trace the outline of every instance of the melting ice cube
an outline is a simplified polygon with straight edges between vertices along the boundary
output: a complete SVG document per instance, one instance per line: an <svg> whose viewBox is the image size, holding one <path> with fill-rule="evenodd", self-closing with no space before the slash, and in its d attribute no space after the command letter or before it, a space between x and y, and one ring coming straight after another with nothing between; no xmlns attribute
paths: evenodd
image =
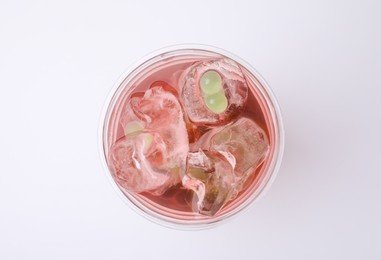
<svg viewBox="0 0 381 260"><path fill-rule="evenodd" d="M235 160L235 164L234 171L237 176L243 176L259 165L265 157L268 151L269 147L268 141L265 133L262 128L257 125L253 120L243 117L233 124L225 127L220 131L211 137L210 142L210 150L234 156Z"/></svg>
<svg viewBox="0 0 381 260"><path fill-rule="evenodd" d="M213 130L213 135L209 136L210 147L209 151L201 150L197 152L189 152L187 160L187 171L182 180L184 186L189 189L195 191L195 201L193 206L195 211L208 215L214 215L224 206L227 201L234 199L241 190L244 183L253 171L263 160L268 152L269 146L265 133L255 122L247 118L241 118L233 124Z"/></svg>
<svg viewBox="0 0 381 260"><path fill-rule="evenodd" d="M109 160L114 175L122 186L130 191L139 192L146 191L156 195L162 194L166 189L180 181L180 174L184 172L186 159L189 148L187 130L184 122L182 110L177 98L171 90L170 86L163 82L155 82L153 86L143 94L136 94L131 97L127 105L121 121L126 136L111 146Z"/></svg>
<svg viewBox="0 0 381 260"><path fill-rule="evenodd" d="M223 155L217 152L212 152L199 150L198 152L189 153L188 156L187 169L187 173L183 178L183 186L196 192L193 201L193 207L194 211L207 215L213 215L217 213L229 198L229 196L234 186L235 180L234 171L232 166Z"/></svg>
<svg viewBox="0 0 381 260"><path fill-rule="evenodd" d="M158 195L162 194L166 189L169 186L176 182L176 176L169 171L160 171L154 166L160 166L165 163L164 159L164 155L166 152L165 145L159 136L153 136L149 133L143 133L130 137L125 137L117 141L110 149L109 162L110 167L118 183L123 187L130 191L138 192L148 191ZM150 139L154 139L155 143L153 145ZM153 161L149 159L155 159Z"/></svg>
<svg viewBox="0 0 381 260"><path fill-rule="evenodd" d="M232 60L226 58L210 61L206 61L197 63L184 72L182 79L181 101L188 117L195 125L207 125L212 126L225 124L238 116L245 106L248 94L248 88L244 77L239 66Z"/></svg>

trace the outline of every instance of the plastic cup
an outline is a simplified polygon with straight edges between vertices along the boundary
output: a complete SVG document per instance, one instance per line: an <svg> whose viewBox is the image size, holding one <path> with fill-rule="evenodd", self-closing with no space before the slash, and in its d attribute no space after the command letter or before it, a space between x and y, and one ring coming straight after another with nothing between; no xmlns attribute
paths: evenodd
<svg viewBox="0 0 381 260"><path fill-rule="evenodd" d="M274 180L281 164L284 146L284 133L280 109L275 97L265 80L254 68L242 59L224 50L212 46L200 45L176 45L158 50L146 56L133 65L129 67L112 89L104 107L101 119L99 133L101 157L106 173L116 191L125 202L134 210L151 221L168 227L180 229L202 229L212 227L228 220L242 212L264 195ZM267 157L256 174L256 176L235 199L231 201L219 212L213 216L207 216L176 210L154 203L145 197L125 190L114 180L108 166L107 161L110 145L112 141L112 134L117 124L115 117L122 98L126 98L134 90L132 86L134 82L145 82L141 72L145 71L150 68L155 69L155 64L170 62L193 56L211 58L224 56L231 59L238 63L245 75L246 79L250 84L262 113L261 117L266 126L270 147Z"/></svg>

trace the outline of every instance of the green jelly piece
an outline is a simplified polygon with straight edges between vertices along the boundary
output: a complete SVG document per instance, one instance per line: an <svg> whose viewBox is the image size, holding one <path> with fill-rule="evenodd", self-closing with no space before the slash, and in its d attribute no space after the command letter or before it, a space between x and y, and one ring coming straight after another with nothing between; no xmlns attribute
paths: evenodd
<svg viewBox="0 0 381 260"><path fill-rule="evenodd" d="M223 112L227 109L228 103L228 101L223 91L221 91L213 95L206 96L205 101L205 103L209 110L216 114L219 114Z"/></svg>
<svg viewBox="0 0 381 260"><path fill-rule="evenodd" d="M200 80L200 84L201 90L206 96L215 94L222 90L222 80L220 75L218 72L211 70L206 72L201 76Z"/></svg>
<svg viewBox="0 0 381 260"><path fill-rule="evenodd" d="M131 137L136 135L142 132L143 130L144 129L142 124L138 121L132 121L127 124L125 130L125 135L129 137Z"/></svg>
<svg viewBox="0 0 381 260"><path fill-rule="evenodd" d="M207 174L204 170L200 168L190 167L189 170L188 174L197 179L204 181L207 179Z"/></svg>
<svg viewBox="0 0 381 260"><path fill-rule="evenodd" d="M144 152L147 152L151 145L153 141L153 135L148 133L144 133L143 135L143 139L144 143L143 148Z"/></svg>

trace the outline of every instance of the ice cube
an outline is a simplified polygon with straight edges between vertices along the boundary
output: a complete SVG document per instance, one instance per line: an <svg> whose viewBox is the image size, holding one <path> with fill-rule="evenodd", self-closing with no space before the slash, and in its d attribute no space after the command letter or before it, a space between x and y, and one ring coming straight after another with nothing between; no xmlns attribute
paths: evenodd
<svg viewBox="0 0 381 260"><path fill-rule="evenodd" d="M136 193L147 191L159 195L163 193L167 188L177 182L176 176L169 171L158 171L155 166L160 166L164 163L165 145L159 136L155 136L152 142L147 141L147 136L152 135L148 133L144 133L131 137L125 137L117 141L110 149L109 162L110 169L118 183L129 191L138 192ZM151 160L153 157L154 161Z"/></svg>
<svg viewBox="0 0 381 260"><path fill-rule="evenodd" d="M181 101L190 121L197 125L207 125L212 126L219 125L223 125L237 117L241 112L245 106L248 94L248 88L244 77L240 68L237 63L227 58L200 62L195 64L185 71L180 82L182 86L181 95Z"/></svg>
<svg viewBox="0 0 381 260"><path fill-rule="evenodd" d="M161 195L167 189L180 181L180 176L185 170L185 166L187 155L189 149L188 136L183 114L179 101L172 89L164 82L155 82L144 94L139 93L132 96L126 106L121 121L125 133L125 137L118 141L111 147L109 158L110 166L120 185L130 191L138 192L142 192L146 191L156 195Z"/></svg>
<svg viewBox="0 0 381 260"><path fill-rule="evenodd" d="M216 128L205 134L201 142L209 144L209 150L201 150L188 153L186 174L182 179L183 187L193 190L195 194L193 207L196 212L207 215L214 215L230 200L234 199L242 189L243 185L247 179L262 162L267 154L269 147L268 141L265 132L252 120L248 118L240 118L236 122L226 126Z"/></svg>
<svg viewBox="0 0 381 260"><path fill-rule="evenodd" d="M210 150L231 155L235 158L235 164L234 171L237 176L243 176L248 173L249 173L261 163L265 157L269 149L269 143L266 134L262 128L257 125L254 121L246 117L242 117L232 124L225 127L210 138Z"/></svg>
<svg viewBox="0 0 381 260"><path fill-rule="evenodd" d="M223 155L217 152L212 152L200 150L197 152L190 152L188 155L187 168L187 172L182 181L184 187L194 191L193 210L205 215L214 215L219 211L229 198L235 184L235 179L233 167Z"/></svg>

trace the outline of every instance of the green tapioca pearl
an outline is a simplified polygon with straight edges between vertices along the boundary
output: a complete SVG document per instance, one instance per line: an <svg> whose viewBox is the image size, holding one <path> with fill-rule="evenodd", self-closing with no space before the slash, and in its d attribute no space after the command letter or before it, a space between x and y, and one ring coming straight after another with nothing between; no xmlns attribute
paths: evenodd
<svg viewBox="0 0 381 260"><path fill-rule="evenodd" d="M144 133L142 134L143 136L143 151L146 152L147 152L151 145L153 141L153 135L149 133Z"/></svg>
<svg viewBox="0 0 381 260"><path fill-rule="evenodd" d="M228 101L223 91L221 91L215 94L206 96L204 99L206 105L213 113L218 114L222 113L223 112L227 109L228 103Z"/></svg>
<svg viewBox="0 0 381 260"><path fill-rule="evenodd" d="M144 128L142 123L138 121L130 121L126 126L125 131L125 135L130 138L141 134L141 135L143 138L143 151L146 152L149 148L151 145L153 141L153 135L149 133L143 133Z"/></svg>
<svg viewBox="0 0 381 260"><path fill-rule="evenodd" d="M212 112L217 114L221 113L225 111L228 105L228 101L224 93L221 77L219 73L213 70L209 70L202 75L200 79L200 88L203 95L203 98L206 105Z"/></svg>
<svg viewBox="0 0 381 260"><path fill-rule="evenodd" d="M144 128L143 127L142 123L138 121L132 121L127 124L125 128L125 135L129 137L135 136L136 135L142 132Z"/></svg>
<svg viewBox="0 0 381 260"><path fill-rule="evenodd" d="M188 172L190 176L191 176L197 179L204 181L207 179L207 174L203 169L194 167L190 167Z"/></svg>
<svg viewBox="0 0 381 260"><path fill-rule="evenodd" d="M203 94L207 96L215 94L222 90L222 80L220 74L215 71L211 70L206 72L201 76L200 81L200 87Z"/></svg>

